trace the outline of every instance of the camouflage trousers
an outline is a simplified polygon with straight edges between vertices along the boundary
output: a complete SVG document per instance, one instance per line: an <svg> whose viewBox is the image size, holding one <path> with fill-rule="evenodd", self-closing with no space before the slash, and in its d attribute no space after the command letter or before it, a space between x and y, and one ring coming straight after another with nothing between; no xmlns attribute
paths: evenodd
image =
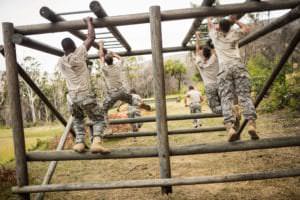
<svg viewBox="0 0 300 200"><path fill-rule="evenodd" d="M236 94L239 104L242 108L244 118L248 120L251 119L255 120L257 117L255 108L252 100L250 95L251 87L249 78L249 74L245 66L241 63L237 63L229 66L226 66L224 71L218 74L219 95L221 99L222 112L224 117L224 122L226 123L230 122L234 123L236 121L236 117L234 116L232 108L235 97Z"/></svg>
<svg viewBox="0 0 300 200"><path fill-rule="evenodd" d="M84 120L85 114L88 116L93 123L93 137L97 136L101 137L103 133L105 126L103 114L100 107L97 102L96 96L93 94L89 92L81 92L79 93L69 93L69 108L73 117L74 117L73 127L76 135L76 143L79 143L84 142L85 137L85 133Z"/></svg>
<svg viewBox="0 0 300 200"><path fill-rule="evenodd" d="M220 114L222 114L221 101L221 100L218 93L218 85L217 83L213 83L205 86L205 90L208 102L208 104L213 113Z"/></svg>
<svg viewBox="0 0 300 200"><path fill-rule="evenodd" d="M109 109L111 109L118 100L122 101L131 105L132 103L132 95L128 93L127 92L125 88L121 88L117 89L113 89L109 90L107 95L103 102L103 109L104 113L107 113Z"/></svg>
<svg viewBox="0 0 300 200"><path fill-rule="evenodd" d="M201 113L201 107L200 103L190 103L189 108L190 106L190 112L191 114L196 113ZM193 124L196 128L196 126L200 126L201 124L200 119L195 119L193 120Z"/></svg>
<svg viewBox="0 0 300 200"><path fill-rule="evenodd" d="M141 113L139 109L135 106L129 106L128 111L128 118L132 118L141 117ZM134 123L132 124L131 125L131 126L133 130L137 130L142 127L143 123Z"/></svg>

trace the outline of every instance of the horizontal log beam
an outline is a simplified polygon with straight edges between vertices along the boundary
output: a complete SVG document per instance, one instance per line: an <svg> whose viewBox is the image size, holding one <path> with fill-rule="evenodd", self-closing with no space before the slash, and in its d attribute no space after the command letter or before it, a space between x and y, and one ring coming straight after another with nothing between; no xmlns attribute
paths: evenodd
<svg viewBox="0 0 300 200"><path fill-rule="evenodd" d="M241 141L233 143L224 142L220 143L200 144L187 145L177 146L170 147L170 155L174 156L178 156L196 154L219 153L241 151L245 151L263 149L279 148L284 147L300 146L300 136L296 136L294 137L281 137L275 138L263 139L256 141ZM57 160L55 161L78 160L108 159L121 159L134 158L157 157L158 153L157 147L153 146L154 147L136 147L112 149L110 154L94 154L90 152L82 153L77 153L71 150L65 151L45 151L37 152L39 151L31 152L27 152L27 161L50 161Z"/></svg>
<svg viewBox="0 0 300 200"><path fill-rule="evenodd" d="M167 116L167 120L169 121L180 120L194 119L211 118L221 117L223 116L219 114L209 113L199 113L197 114L178 115L171 115ZM148 122L154 122L156 121L156 117L154 116L150 116L148 117L139 117L135 118L117 119L113 119L109 121L109 124L113 125L114 124L121 124L134 123L138 123L143 122L141 123Z"/></svg>
<svg viewBox="0 0 300 200"><path fill-rule="evenodd" d="M113 26L108 26L107 28L112 34L122 45L127 51L131 51L131 47L130 46L123 36L117 28ZM107 17L107 13L98 1L92 1L90 4L90 10L100 19Z"/></svg>
<svg viewBox="0 0 300 200"><path fill-rule="evenodd" d="M87 190L97 190L135 188L155 187L168 186L192 185L199 184L206 184L225 183L234 182L249 181L271 179L291 177L295 177L300 176L300 169L289 169L248 173L232 174L217 176L211 176L189 177L180 178L160 179L133 180L125 181L115 181L99 183L76 183L62 184L40 185L35 185L19 187L13 187L12 190L13 193L26 193L49 192L76 191Z"/></svg>
<svg viewBox="0 0 300 200"><path fill-rule="evenodd" d="M208 127L206 128L200 128L188 129L170 130L168 131L168 135L189 134L200 133L204 133L220 131L224 131L226 130L225 127ZM104 138L108 138L106 139L113 138L119 138L136 137L155 136L157 135L157 132L153 132L149 131L150 132L128 132L124 133L108 134L104 135Z"/></svg>
<svg viewBox="0 0 300 200"><path fill-rule="evenodd" d="M121 52L117 52L118 54L119 55L123 57L130 56L134 56L143 55L152 54L152 49L146 49L142 50L133 50L129 52L125 51ZM185 51L191 51L195 50L195 47L187 47L189 46L184 47L178 46L180 47L173 47L163 48L162 51L164 53L178 52ZM99 57L99 55L95 54L91 54L93 55L88 55L88 58L91 59L98 59Z"/></svg>
<svg viewBox="0 0 300 200"><path fill-rule="evenodd" d="M241 47L249 43L254 41L259 38L275 30L292 22L300 17L300 6L297 6L297 7L293 9L286 14L280 17L273 21L269 24L265 26L261 29L253 32L248 35L239 41L239 46Z"/></svg>
<svg viewBox="0 0 300 200"><path fill-rule="evenodd" d="M20 34L14 34L12 39L14 43L22 46L31 48L37 50L47 53L57 56L63 56L64 54L64 52L58 48L52 47L48 45L38 41L22 35Z"/></svg>
<svg viewBox="0 0 300 200"><path fill-rule="evenodd" d="M201 17L203 18L198 18L194 20L191 26L182 43L182 46L186 46L187 44L190 40L198 28L200 26L202 22L205 18ZM203 0L201 6L212 6L212 4L216 1L214 0Z"/></svg>
<svg viewBox="0 0 300 200"><path fill-rule="evenodd" d="M277 1L273 0L271 1L255 2L251 2L235 4L230 4L211 7L193 8L179 9L164 11L161 14L163 21L205 17L212 16L221 16L233 14L240 14L252 12L256 12L272 10L279 10L293 8L299 5L299 0L293 0ZM53 23L47 23L31 25L19 26L15 27L15 31L23 35L36 34L67 31L71 30L75 30L86 29L86 26L83 20L73 20L69 21ZM94 24L96 28L112 26L132 25L135 24L149 23L149 13L140 13L138 14L122 15L109 17L105 17L101 19L94 19Z"/></svg>
<svg viewBox="0 0 300 200"><path fill-rule="evenodd" d="M54 11L47 7L42 7L40 10L40 15L46 19L52 22L53 23L62 22L67 21L64 18L56 14ZM81 31L75 30L70 29L69 31L71 34L84 41L85 39L86 41L87 36L83 33ZM95 42L93 42L92 45L94 47L98 49L99 49L99 45Z"/></svg>

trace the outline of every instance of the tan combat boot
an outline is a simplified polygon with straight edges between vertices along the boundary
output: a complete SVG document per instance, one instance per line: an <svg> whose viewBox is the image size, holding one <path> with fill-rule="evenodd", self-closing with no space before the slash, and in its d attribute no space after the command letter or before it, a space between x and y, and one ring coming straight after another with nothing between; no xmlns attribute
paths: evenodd
<svg viewBox="0 0 300 200"><path fill-rule="evenodd" d="M254 120L249 120L248 123L248 133L250 136L252 140L258 140L259 138L259 137L256 132L256 124Z"/></svg>
<svg viewBox="0 0 300 200"><path fill-rule="evenodd" d="M229 142L233 142L239 140L240 138L235 129L234 130L234 125L230 122L228 123L226 123L225 126L227 131L229 135L229 139L228 140Z"/></svg>
<svg viewBox="0 0 300 200"><path fill-rule="evenodd" d="M84 152L85 148L85 147L84 143L77 143L73 146L73 150L76 152L80 153Z"/></svg>
<svg viewBox="0 0 300 200"><path fill-rule="evenodd" d="M101 145L101 138L99 137L94 137L93 140L92 144L90 148L90 151L93 153L101 153L105 154L106 153L110 153L110 150L106 148Z"/></svg>
<svg viewBox="0 0 300 200"><path fill-rule="evenodd" d="M241 114L239 105L234 105L232 108L234 116L235 116L236 120L234 124L234 128L236 131L239 130L240 126Z"/></svg>

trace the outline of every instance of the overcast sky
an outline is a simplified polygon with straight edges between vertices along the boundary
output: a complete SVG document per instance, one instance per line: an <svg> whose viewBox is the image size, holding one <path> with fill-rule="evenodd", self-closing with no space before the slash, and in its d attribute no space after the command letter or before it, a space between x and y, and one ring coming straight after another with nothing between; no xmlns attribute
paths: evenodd
<svg viewBox="0 0 300 200"><path fill-rule="evenodd" d="M89 10L89 5L90 1L84 0L0 0L0 22L11 22L15 25L24 25L40 23L45 23L49 22L39 15L39 10L42 6L46 6L58 13L74 11ZM162 10L185 8L191 7L191 2L198 4L201 4L202 0L100 0L101 3L108 15L112 16L144 12L148 12L150 6L155 5L159 5ZM149 24L141 24L143 25L122 26L118 27L122 34L134 50L151 48ZM163 46L166 47L179 46L192 23L192 19L188 20L184 20L164 22L162 27L163 37ZM18 46L17 49L17 58L20 63L25 56L33 56L41 63L42 69L52 73L58 57L30 49ZM34 35L30 37L56 47L60 48L60 40L67 36L73 38L78 45L82 43L80 40L68 33L52 33L50 34ZM88 13L84 14L70 15L65 16L66 19L80 19L89 16L94 17L92 13ZM244 0L220 0L221 4L244 2ZM5 69L3 56L0 56L0 71ZM0 25L0 44L3 44L2 32L2 28ZM102 28L100 29L96 29L96 32L102 32L106 30ZM89 53L96 53L96 49L92 48ZM275 15L281 15L282 12L278 13Z"/></svg>

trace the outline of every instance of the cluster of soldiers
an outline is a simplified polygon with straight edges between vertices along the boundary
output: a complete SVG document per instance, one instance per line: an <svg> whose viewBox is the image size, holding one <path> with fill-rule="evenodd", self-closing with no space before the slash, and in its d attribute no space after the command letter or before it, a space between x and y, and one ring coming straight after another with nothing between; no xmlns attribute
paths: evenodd
<svg viewBox="0 0 300 200"><path fill-rule="evenodd" d="M120 100L129 104L128 113L129 117L133 117L140 116L139 107L150 111L151 107L143 102L141 98L133 88L128 93L123 84L123 79L121 75L121 68L123 61L121 57L117 54L106 50L102 41L99 42L99 53L101 68L105 76L105 80L108 91L102 105L99 105L94 92L92 88L90 72L86 62L87 57L87 53L95 39L95 33L92 18L89 17L84 19L88 29L87 39L77 48L72 39L68 38L63 39L61 43L64 51L65 55L59 59L57 66L63 77L65 78L68 90L68 94L67 97L70 111L73 117L74 117L73 126L76 136L75 143L73 150L80 153L85 151L85 137L84 118L86 114L92 122L93 126L92 143L90 149L92 153L109 153L110 150L102 146L102 140L101 138L108 123L107 116L108 110L112 108L116 102ZM137 131L141 124L133 124L133 131ZM118 59L120 62L114 63L114 58Z"/></svg>
<svg viewBox="0 0 300 200"><path fill-rule="evenodd" d="M229 19L221 19L218 24L214 24L211 18L208 18L208 25L209 35L212 41L204 46L200 46L199 42L201 37L201 33L196 33L197 42L196 47L196 62L204 83L209 105L213 112L224 116L224 122L229 135L229 142L239 140L239 136L237 133L240 117L239 110L239 106L234 105L235 98L242 108L244 117L249 121L248 132L253 140L259 139L256 133L256 128L255 124L256 116L256 111L250 96L250 88L249 75L245 65L241 61L241 57L239 51L238 42L243 35L249 32L249 28L244 24L238 21L235 16L230 16ZM85 113L93 122L93 128L92 143L90 149L92 153L109 153L110 150L102 146L101 138L107 123L107 111L119 100L129 104L129 110L136 110L140 107L148 110L152 108L145 104L133 88L129 94L124 87L121 75L122 58L117 54L106 50L103 45L103 42L99 42L99 55L101 66L107 81L108 91L102 106L100 106L92 89L90 73L86 63L87 53L95 39L95 33L92 18L89 17L84 19L88 29L87 39L77 48L72 39L68 38L63 39L61 43L65 54L58 62L58 68L67 82L69 104L71 113L74 118L73 126L76 134L75 144L72 149L77 152L83 152L85 149L84 139L85 139L84 119ZM200 104L203 99L199 93L190 85L187 95L191 100L190 107L192 113L199 112ZM200 126L199 120L195 120L195 127ZM233 24L237 24L239 29L232 28ZM119 63L114 63L114 58L118 59Z"/></svg>
<svg viewBox="0 0 300 200"><path fill-rule="evenodd" d="M222 114L224 117L224 123L229 136L228 142L232 142L240 139L240 136L237 132L239 128L241 116L240 111L240 106L242 107L243 115L246 120L248 120L248 132L252 140L257 140L259 138L256 132L256 125L255 121L257 117L254 105L250 95L251 89L249 74L245 65L242 63L238 44L239 40L247 34L250 30L248 26L237 20L236 16L232 15L228 19L224 18L218 21L218 23L214 24L211 18L208 18L208 28L210 40L203 46L200 45L201 33L196 31L196 55L195 59L196 65L204 83L208 104L212 111L217 114ZM201 93L192 86L189 86L189 90L186 95L185 100L185 105L187 106L187 99L190 98L190 109L191 113L201 112L201 107L200 105L203 100ZM201 126L200 120L194 120L194 126L197 127ZM238 30L233 27L234 23L238 26Z"/></svg>

